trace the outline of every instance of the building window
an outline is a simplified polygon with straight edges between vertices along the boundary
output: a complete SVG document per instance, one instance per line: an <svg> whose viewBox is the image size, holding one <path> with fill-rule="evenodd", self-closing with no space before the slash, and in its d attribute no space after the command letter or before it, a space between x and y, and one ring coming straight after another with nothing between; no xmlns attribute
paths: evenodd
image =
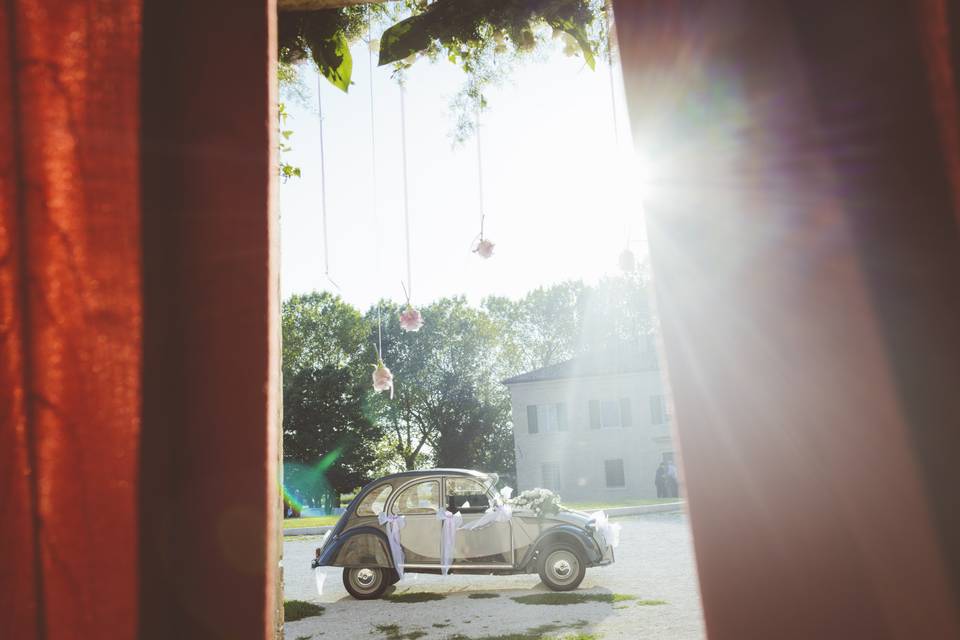
<svg viewBox="0 0 960 640"><path fill-rule="evenodd" d="M541 465L542 477L542 487L556 492L560 490L560 468L558 463L553 462L549 463L544 463Z"/></svg>
<svg viewBox="0 0 960 640"><path fill-rule="evenodd" d="M666 423L668 420L665 397L662 395L657 395L649 397L650 405L651 424L656 425L660 425Z"/></svg>
<svg viewBox="0 0 960 640"><path fill-rule="evenodd" d="M605 460L605 466L606 486L609 488L621 488L625 486L624 466L622 458L613 460Z"/></svg>
<svg viewBox="0 0 960 640"><path fill-rule="evenodd" d="M621 398L617 400L590 400L590 425L592 429L632 426L632 416L630 398Z"/></svg>
<svg viewBox="0 0 960 640"><path fill-rule="evenodd" d="M567 421L565 407L562 403L554 403L556 404L527 405L527 411L528 433L534 434L541 432L567 431Z"/></svg>

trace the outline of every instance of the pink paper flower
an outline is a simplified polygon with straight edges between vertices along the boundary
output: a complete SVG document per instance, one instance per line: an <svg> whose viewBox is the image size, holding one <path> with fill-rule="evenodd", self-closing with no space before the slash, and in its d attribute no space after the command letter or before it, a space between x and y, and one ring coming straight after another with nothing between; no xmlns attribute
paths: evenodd
<svg viewBox="0 0 960 640"><path fill-rule="evenodd" d="M378 364L374 365L374 371L372 375L373 387L377 392L385 391L389 390L391 399L393 399L394 386L393 383L393 376L389 369L384 364L382 360L378 360Z"/></svg>
<svg viewBox="0 0 960 640"><path fill-rule="evenodd" d="M481 258L488 259L493 255L495 244L487 239L481 239L474 250Z"/></svg>
<svg viewBox="0 0 960 640"><path fill-rule="evenodd" d="M424 322L421 313L410 305L408 304L405 310L400 315L400 325L403 330L409 332L416 332L423 326Z"/></svg>

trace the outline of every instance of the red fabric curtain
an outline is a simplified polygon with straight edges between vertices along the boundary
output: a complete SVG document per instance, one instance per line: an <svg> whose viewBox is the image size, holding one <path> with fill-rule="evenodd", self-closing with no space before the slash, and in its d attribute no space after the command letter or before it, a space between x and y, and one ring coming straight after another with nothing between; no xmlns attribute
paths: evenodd
<svg viewBox="0 0 960 640"><path fill-rule="evenodd" d="M275 9L273 2L157 0L5 0L0 3L0 491L0 637L18 639L267 638L275 632L277 556L278 293L274 199Z"/></svg>
<svg viewBox="0 0 960 640"><path fill-rule="evenodd" d="M0 226L0 511L0 546L4 555L0 572L0 635L11 638L134 638L137 621L137 473L141 386L141 299L138 159L140 3L123 0L38 2L13 0L0 4Z"/></svg>
<svg viewBox="0 0 960 640"><path fill-rule="evenodd" d="M634 139L644 169L642 189L665 353L673 397L708 634L712 640L759 638L959 638L957 586L960 582L960 468L954 459L960 440L960 236L957 221L957 56L957 5L940 1L620 0L614 3Z"/></svg>

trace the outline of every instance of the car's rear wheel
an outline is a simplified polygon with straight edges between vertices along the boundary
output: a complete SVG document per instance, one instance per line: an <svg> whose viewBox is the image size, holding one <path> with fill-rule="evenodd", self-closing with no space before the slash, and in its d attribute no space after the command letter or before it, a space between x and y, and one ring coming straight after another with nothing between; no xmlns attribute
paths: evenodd
<svg viewBox="0 0 960 640"><path fill-rule="evenodd" d="M381 568L369 567L361 568L343 568L343 585L353 598L362 600L375 599L379 598L391 584L387 571Z"/></svg>
<svg viewBox="0 0 960 640"><path fill-rule="evenodd" d="M539 574L542 581L547 587L554 591L568 591L576 589L582 581L585 575L586 564L581 554L574 547L564 544L550 545L541 551L539 563Z"/></svg>

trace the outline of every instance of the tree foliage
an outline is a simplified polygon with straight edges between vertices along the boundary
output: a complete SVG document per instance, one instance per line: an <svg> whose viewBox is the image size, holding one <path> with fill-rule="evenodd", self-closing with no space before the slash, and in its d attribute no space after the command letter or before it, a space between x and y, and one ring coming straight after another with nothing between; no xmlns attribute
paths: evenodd
<svg viewBox="0 0 960 640"><path fill-rule="evenodd" d="M365 354L368 327L360 313L338 296L325 292L312 292L307 294L294 295L282 304L281 316L283 343L282 357L284 377L291 377L298 371L308 368L329 365L340 367L348 367Z"/></svg>
<svg viewBox="0 0 960 640"><path fill-rule="evenodd" d="M605 351L646 341L653 329L646 282L637 274L603 279L592 287L579 282L566 282L533 290L519 300L493 296L485 299L481 305L496 325L499 335L500 360L507 376L555 364L580 354Z"/></svg>
<svg viewBox="0 0 960 640"><path fill-rule="evenodd" d="M419 457L428 452L436 465L465 467L482 466L488 470L507 471L512 469L512 443L508 455L494 459L490 451L502 451L503 447L491 447L509 423L509 400L497 377L498 372L494 356L497 336L494 326L482 310L470 307L463 298L445 298L421 309L426 325L417 333L402 333L398 320L401 304L380 303L385 320L383 328L383 357L394 374L396 383L394 400L388 400L385 395L376 396L372 405L399 457L407 468L416 468ZM367 314L372 322L376 313L375 308ZM370 359L375 357L371 348Z"/></svg>
<svg viewBox="0 0 960 640"><path fill-rule="evenodd" d="M288 492L321 497L327 500L364 483L372 473L376 463L369 452L381 438L380 426L363 413L367 390L358 371L368 330L359 312L335 295L315 292L304 295L294 295L282 304L283 431L285 468L284 479Z"/></svg>
<svg viewBox="0 0 960 640"><path fill-rule="evenodd" d="M362 411L366 391L349 368L325 365L307 367L296 371L284 385L284 439L285 481L289 489L306 495L335 497L367 482L376 465L376 459L369 454L380 438L380 430Z"/></svg>

